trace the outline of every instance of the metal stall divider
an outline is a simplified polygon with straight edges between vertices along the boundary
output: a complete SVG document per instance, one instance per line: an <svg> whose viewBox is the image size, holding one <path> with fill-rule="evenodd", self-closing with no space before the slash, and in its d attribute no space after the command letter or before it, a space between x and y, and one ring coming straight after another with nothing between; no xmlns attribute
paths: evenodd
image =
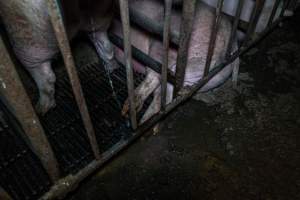
<svg viewBox="0 0 300 200"><path fill-rule="evenodd" d="M136 108L135 104L134 83L133 77L132 60L131 41L130 34L130 30L129 11L128 0L119 0L121 17L122 25L123 29L124 43L124 57L126 66L127 82L130 109L130 113L131 125L134 130L137 128L137 123Z"/></svg>
<svg viewBox="0 0 300 200"><path fill-rule="evenodd" d="M192 28L196 0L184 1L183 10L182 22L179 46L179 51L177 60L176 83L177 92L182 89L184 95L175 96L174 100L170 104L166 105L162 111L154 116L145 123L137 128L135 105L131 51L130 36L130 29L128 0L119 0L121 16L123 26L124 36L123 44L125 51L125 57L127 73L127 78L128 94L130 97L130 111L132 129L136 129L134 135L127 139L123 139L106 152L100 156L96 140L94 131L82 92L80 82L75 67L68 40L59 7L56 0L47 0L52 22L63 57L82 118L84 122L95 157L100 159L94 160L85 167L75 174L71 174L63 178L58 181L59 173L54 155L28 97L24 89L13 64L4 45L2 38L0 38L0 55L2 59L0 61L0 89L11 104L14 109L14 113L22 125L28 138L47 171L55 182L51 189L40 199L52 199L60 197L71 191L85 178L144 133L156 124L176 107L186 101L215 75L236 58L243 54L259 41L280 23L283 18L283 13L289 1L285 1L280 17L274 21L270 19L273 22L257 37L252 40L250 35L249 42L245 43L243 47L232 53L232 46L228 48L228 56L225 61L211 71L207 70L207 74L195 85L189 88L181 88L183 83L186 64L187 49ZM156 71L162 74L162 90L165 90L167 81L174 80L172 74L168 69L168 56L169 42L172 41L172 34L170 30L170 17L172 6L172 0L165 0L165 19L163 31L163 36L164 50L164 60L162 65L154 59L142 53L137 49L132 49L134 55L139 55L140 60L146 59ZM254 31L264 0L258 0L249 27L248 34ZM244 1L240 1L235 18L231 38L235 36L239 21L239 17L243 2ZM219 0L216 12L216 19L213 29L217 29L220 18L223 0ZM213 49L215 40L212 34L210 40L211 45L209 49ZM162 98L162 105L165 104L165 98ZM122 43L122 39L117 38L116 40ZM279 7L279 2L275 4Z"/></svg>
<svg viewBox="0 0 300 200"><path fill-rule="evenodd" d="M95 158L98 159L100 158L100 154L99 149L96 138L94 128L92 124L90 116L82 90L79 78L77 73L68 38L61 13L57 0L47 0L47 3L50 16L52 25L54 30L65 65L71 84L79 110L88 136L90 144L92 148Z"/></svg>
<svg viewBox="0 0 300 200"><path fill-rule="evenodd" d="M174 89L174 97L176 97L178 93L181 89L183 85L187 63L188 51L191 34L193 26L194 17L196 4L196 0L190 0L186 1L183 1L183 7L182 18L180 28L180 33L179 46L176 64L176 75L175 73L176 83Z"/></svg>
<svg viewBox="0 0 300 200"><path fill-rule="evenodd" d="M167 91L168 65L169 52L170 36L170 25L171 21L172 5L172 0L165 0L165 9L163 37L163 45L164 49L163 56L163 60L161 72L161 110L165 112L166 104Z"/></svg>
<svg viewBox="0 0 300 200"><path fill-rule="evenodd" d="M208 50L205 67L204 72L204 77L207 76L210 70L210 67L214 51L216 41L218 30L219 25L221 21L221 13L224 1L225 0L218 0L215 16L215 20L213 22L212 30L210 38Z"/></svg>
<svg viewBox="0 0 300 200"><path fill-rule="evenodd" d="M24 88L17 72L14 64L7 50L1 35L0 37L0 92L9 103L13 113L14 114L24 130L25 136L24 138L28 139L28 144L31 148L36 154L41 161L43 165L50 177L53 182L58 181L60 172L59 171L58 164L52 149L48 141L42 126L36 114L29 98Z"/></svg>

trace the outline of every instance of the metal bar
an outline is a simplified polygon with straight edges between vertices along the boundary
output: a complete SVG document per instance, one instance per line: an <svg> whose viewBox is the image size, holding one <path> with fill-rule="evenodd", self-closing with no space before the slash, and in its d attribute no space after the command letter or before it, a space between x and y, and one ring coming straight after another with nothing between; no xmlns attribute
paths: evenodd
<svg viewBox="0 0 300 200"><path fill-rule="evenodd" d="M289 6L289 5L292 0L284 0L284 5L283 3L282 9L280 13L280 16L278 17L282 18L283 17L286 10Z"/></svg>
<svg viewBox="0 0 300 200"><path fill-rule="evenodd" d="M280 0L276 0L274 4L274 6L272 10L271 14L269 18L267 26L270 26L271 25L273 21L277 11L280 3L282 1Z"/></svg>
<svg viewBox="0 0 300 200"><path fill-rule="evenodd" d="M254 9L252 13L249 26L244 40L243 45L246 45L254 34L255 32L256 26L260 17L262 11L265 3L265 0L256 0L255 8Z"/></svg>
<svg viewBox="0 0 300 200"><path fill-rule="evenodd" d="M189 99L215 75L219 72L230 63L240 56L247 52L251 47L260 41L260 39L264 37L272 30L278 25L281 20L278 20L273 23L271 27L265 30L261 33L261 37L256 39L243 48L242 48L237 51L227 60L212 70L207 76L202 79L188 91L185 96L180 96L175 99L172 103L167 105L165 112L161 112L150 119L145 123L143 123L129 139L120 141L116 144L109 150L105 152L100 160L93 161L76 174L74 175L70 175L62 179L45 194L40 200L56 199L59 197L64 196L68 193L74 190L82 180L89 176L96 170L115 156L122 150L126 147L132 143L137 139L144 133L149 130L168 114L175 108L185 102Z"/></svg>
<svg viewBox="0 0 300 200"><path fill-rule="evenodd" d="M0 185L0 199L3 200L13 200L13 199Z"/></svg>
<svg viewBox="0 0 300 200"><path fill-rule="evenodd" d="M76 101L86 130L89 140L91 146L96 159L100 159L100 154L94 130L88 110L84 96L82 90L79 78L76 69L73 57L71 51L67 34L65 28L63 20L57 0L47 0L48 8L50 14L52 26L53 26L57 41L58 41L59 47L62 54L67 71L71 84Z"/></svg>
<svg viewBox="0 0 300 200"><path fill-rule="evenodd" d="M149 67L158 73L161 73L162 65L162 64L140 50L132 45L132 55L134 59L141 63L145 66ZM115 34L111 33L109 33L109 37L112 43L122 50L124 50L124 46L123 42L124 40ZM175 78L174 74L171 70L167 69L168 77L168 82L175 84ZM124 64L125 66L125 63L121 63Z"/></svg>
<svg viewBox="0 0 300 200"><path fill-rule="evenodd" d="M229 41L228 48L226 53L226 57L227 59L230 55L231 56L233 46L232 46L235 39L237 35L238 23L239 25L240 18L242 11L243 6L244 4L244 0L240 0L238 4L237 10L236 11L235 18L234 20L232 29Z"/></svg>
<svg viewBox="0 0 300 200"><path fill-rule="evenodd" d="M164 52L163 55L163 62L161 72L161 110L164 111L165 111L166 106L167 88L167 77L168 67L169 51L169 47L170 43L169 42L170 32L170 28L172 9L172 0L165 0L165 5L164 24L163 43Z"/></svg>
<svg viewBox="0 0 300 200"><path fill-rule="evenodd" d="M13 113L21 125L25 134L25 138L29 140L26 141L39 158L41 160L42 164L48 173L53 182L57 181L60 173L59 171L57 161L55 157L52 149L48 141L42 126L36 114L29 98L24 88L17 72L14 64L5 46L3 39L0 34L0 91L9 105Z"/></svg>
<svg viewBox="0 0 300 200"><path fill-rule="evenodd" d="M215 15L215 19L213 22L212 30L210 38L208 50L207 54L205 67L204 72L204 76L206 76L209 72L212 59L215 47L216 40L217 36L218 28L221 21L221 14L224 0L218 0L218 2Z"/></svg>
<svg viewBox="0 0 300 200"><path fill-rule="evenodd" d="M126 64L127 83L129 100L130 104L130 111L131 125L134 130L137 128L137 123L136 108L135 104L134 83L133 76L132 59L131 44L130 31L129 10L128 4L128 0L119 0L120 9L122 25L123 29L124 43L124 56Z"/></svg>
<svg viewBox="0 0 300 200"><path fill-rule="evenodd" d="M196 0L189 0L187 1L183 1L183 10L181 23L180 30L180 37L179 46L176 65L176 72L175 76L176 78L176 82L174 90L174 97L176 96L179 91L182 87L184 82L185 73L186 65L187 67L188 51L191 34L193 27L194 17L196 4Z"/></svg>
<svg viewBox="0 0 300 200"><path fill-rule="evenodd" d="M164 31L164 26L162 23L155 21L147 16L141 12L136 11L135 9L130 9L130 19L132 22L134 24L148 31L149 32L160 36L163 37ZM178 46L179 42L179 33L171 30L169 39L174 45Z"/></svg>

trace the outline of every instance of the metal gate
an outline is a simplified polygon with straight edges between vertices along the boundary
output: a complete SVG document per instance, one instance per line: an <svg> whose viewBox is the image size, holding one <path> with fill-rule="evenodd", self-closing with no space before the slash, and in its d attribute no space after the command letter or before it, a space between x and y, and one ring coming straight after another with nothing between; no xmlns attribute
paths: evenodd
<svg viewBox="0 0 300 200"><path fill-rule="evenodd" d="M111 41L117 46L124 49L126 69L122 69L113 76L118 81L118 87L124 101L128 95L130 106L130 126L116 114L112 114L111 120L103 120L106 113L114 113L114 105L109 104L111 95L103 94L108 97L99 102L94 98L101 99L93 89L94 85L100 84L109 88L99 74L104 73L99 70L97 64L93 64L83 69L76 69L63 21L58 0L47 0L51 21L53 26L66 69L65 75L58 79L57 87L62 91L57 94L58 99L63 99L63 103L57 106L60 114L53 117L43 118L37 116L28 95L2 37L0 39L0 140L0 183L4 189L0 189L0 197L9 195L15 199L52 199L63 196L75 188L84 179L141 135L152 127L177 106L186 101L215 75L227 65L243 54L276 27L284 18L284 11L288 8L293 9L298 1L292 0L276 0L266 29L258 35L255 34L255 29L266 0L256 0L249 24L240 20L244 0L239 1L235 17L232 17L233 28L231 34L226 60L212 70L209 70L215 45L218 27L220 23L223 3L227 0L218 0L215 12L215 16L205 67L204 77L196 84L188 88L183 87L184 77L187 61L188 47L192 29L196 0L183 1L182 23L179 37L170 34L170 19L172 7L172 0L165 0L164 23L158 24L138 15L131 19L141 18L145 21L142 28L153 31L162 37L164 49L164 54L163 64L159 62L131 46L130 29L130 15L135 14L129 12L128 0L119 0L119 5L124 37L119 38L111 34ZM146 122L139 126L135 106L134 87L144 78L134 74L132 67L132 56L161 75L162 107L161 111ZM177 70L174 74L168 70L168 53L170 42L178 45ZM238 50L232 53L232 43L240 26L246 31L245 40ZM175 87L175 96L171 104L166 103L167 82L173 83ZM281 8L279 17L274 20L275 14ZM111 142L103 148L105 138ZM5 146L13 147L9 153ZM108 110L101 110L104 104ZM109 138L112 133L115 139ZM70 132L65 136L63 132Z"/></svg>

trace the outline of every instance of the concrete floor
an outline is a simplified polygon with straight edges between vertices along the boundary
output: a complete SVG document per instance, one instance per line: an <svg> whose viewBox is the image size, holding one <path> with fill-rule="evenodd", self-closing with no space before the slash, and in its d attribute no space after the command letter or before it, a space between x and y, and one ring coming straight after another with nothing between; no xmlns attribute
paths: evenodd
<svg viewBox="0 0 300 200"><path fill-rule="evenodd" d="M232 89L230 82L213 92L213 97L209 95L209 99L215 99L214 103L206 104L200 101L193 100L173 112L163 123L161 131L155 135L146 135L108 164L80 185L77 190L66 198L70 200L95 200L102 199L106 200L129 199L290 199L300 199L300 190L299 149L300 115L300 12L297 16L272 33L267 39L242 58L240 82L238 89Z"/></svg>

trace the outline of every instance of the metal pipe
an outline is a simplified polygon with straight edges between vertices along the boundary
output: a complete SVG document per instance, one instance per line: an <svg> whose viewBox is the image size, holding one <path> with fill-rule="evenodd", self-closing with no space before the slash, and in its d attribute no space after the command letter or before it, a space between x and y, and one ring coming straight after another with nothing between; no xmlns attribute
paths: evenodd
<svg viewBox="0 0 300 200"><path fill-rule="evenodd" d="M280 3L282 1L280 0L276 0L274 4L274 6L272 10L271 14L269 18L267 26L270 26L271 25L273 21L277 11Z"/></svg>
<svg viewBox="0 0 300 200"><path fill-rule="evenodd" d="M145 66L149 67L158 73L161 73L162 65L162 64L140 50L132 45L132 55L134 59L141 63ZM115 34L113 33L109 33L109 37L112 43L122 50L124 50L124 46L123 42L124 40ZM168 76L167 74L168 82L175 84L175 78L174 74L171 70L167 69ZM125 66L125 63L121 63L124 64Z"/></svg>
<svg viewBox="0 0 300 200"><path fill-rule="evenodd" d="M281 20L278 20L273 23L271 27L265 30L261 33L261 37L254 40L246 46L238 50L227 60L212 70L207 76L202 79L195 85L190 89L186 89L188 93L183 96L178 96L172 103L167 105L165 111L158 114L151 118L145 123L138 128L135 132L129 139L120 141L116 144L109 150L104 153L100 160L93 161L76 174L74 175L70 175L62 179L45 194L40 200L55 199L59 197L64 196L68 193L74 190L82 180L89 176L96 170L115 156L122 150L132 143L137 139L144 133L149 130L168 114L175 108L185 102L190 98L202 87L215 75L221 71L225 67L230 63L234 61L237 57L242 55L248 51L251 47L260 41L260 39L264 37L272 30L278 25Z"/></svg>
<svg viewBox="0 0 300 200"><path fill-rule="evenodd" d="M180 36L179 47L177 57L176 68L176 72L175 76L176 78L176 82L174 90L174 97L175 97L182 87L184 82L185 72L187 64L188 55L188 51L191 34L193 27L194 17L196 4L196 0L189 0L187 1L183 1L183 10L181 23L180 30Z"/></svg>
<svg viewBox="0 0 300 200"><path fill-rule="evenodd" d="M79 78L76 69L73 57L71 51L67 34L65 28L63 20L57 0L47 0L48 8L50 15L51 21L58 43L60 50L62 54L67 71L71 84L76 101L86 130L95 158L98 159L100 158L100 154L99 149L96 138L94 129L91 120L86 103L82 90Z"/></svg>
<svg viewBox="0 0 300 200"><path fill-rule="evenodd" d="M128 0L119 0L120 9L122 25L123 29L124 43L124 57L126 65L127 83L129 100L130 104L130 113L131 125L134 130L137 128L137 121L135 101L133 73L132 62L131 42L130 33L129 9L128 4Z"/></svg>
<svg viewBox="0 0 300 200"><path fill-rule="evenodd" d="M172 9L172 0L165 0L165 5L164 24L163 43L164 52L163 53L163 62L161 72L161 110L164 111L165 111L166 106L167 88L167 77L168 67L169 51L169 47L170 43L169 42L170 32L170 28Z"/></svg>
<svg viewBox="0 0 300 200"><path fill-rule="evenodd" d="M151 33L158 35L162 38L164 34L164 26L162 23L155 21L147 16L141 12L136 11L136 10L132 8L128 11L130 11L130 19L132 22L134 24L140 27L141 27ZM169 39L174 45L178 46L179 42L179 33L175 31L172 31L171 30Z"/></svg>
<svg viewBox="0 0 300 200"><path fill-rule="evenodd" d="M240 18L242 11L242 9L244 4L244 0L240 0L238 4L237 10L235 16L232 29L228 45L228 48L226 53L226 57L227 59L230 55L231 56L233 45L233 43L237 35L239 20L240 22Z"/></svg>
<svg viewBox="0 0 300 200"><path fill-rule="evenodd" d="M17 72L14 64L7 50L1 35L0 36L0 93L4 96L5 100L9 105L13 113L21 125L24 131L26 141L41 161L43 166L48 173L52 181L54 182L58 179L60 174L56 158L46 136L42 126L36 114L29 98L24 88Z"/></svg>
<svg viewBox="0 0 300 200"><path fill-rule="evenodd" d="M250 40L254 34L255 32L256 26L260 17L262 11L264 7L265 1L266 0L256 0L255 8L254 9L252 13L248 29L244 40L243 45L246 45Z"/></svg>
<svg viewBox="0 0 300 200"><path fill-rule="evenodd" d="M205 77L208 73L209 72L212 59L215 47L216 40L217 36L218 28L220 24L221 20L221 14L224 0L218 0L218 2L215 15L215 19L213 22L212 30L210 38L208 50L206 60L204 71L204 75Z"/></svg>

